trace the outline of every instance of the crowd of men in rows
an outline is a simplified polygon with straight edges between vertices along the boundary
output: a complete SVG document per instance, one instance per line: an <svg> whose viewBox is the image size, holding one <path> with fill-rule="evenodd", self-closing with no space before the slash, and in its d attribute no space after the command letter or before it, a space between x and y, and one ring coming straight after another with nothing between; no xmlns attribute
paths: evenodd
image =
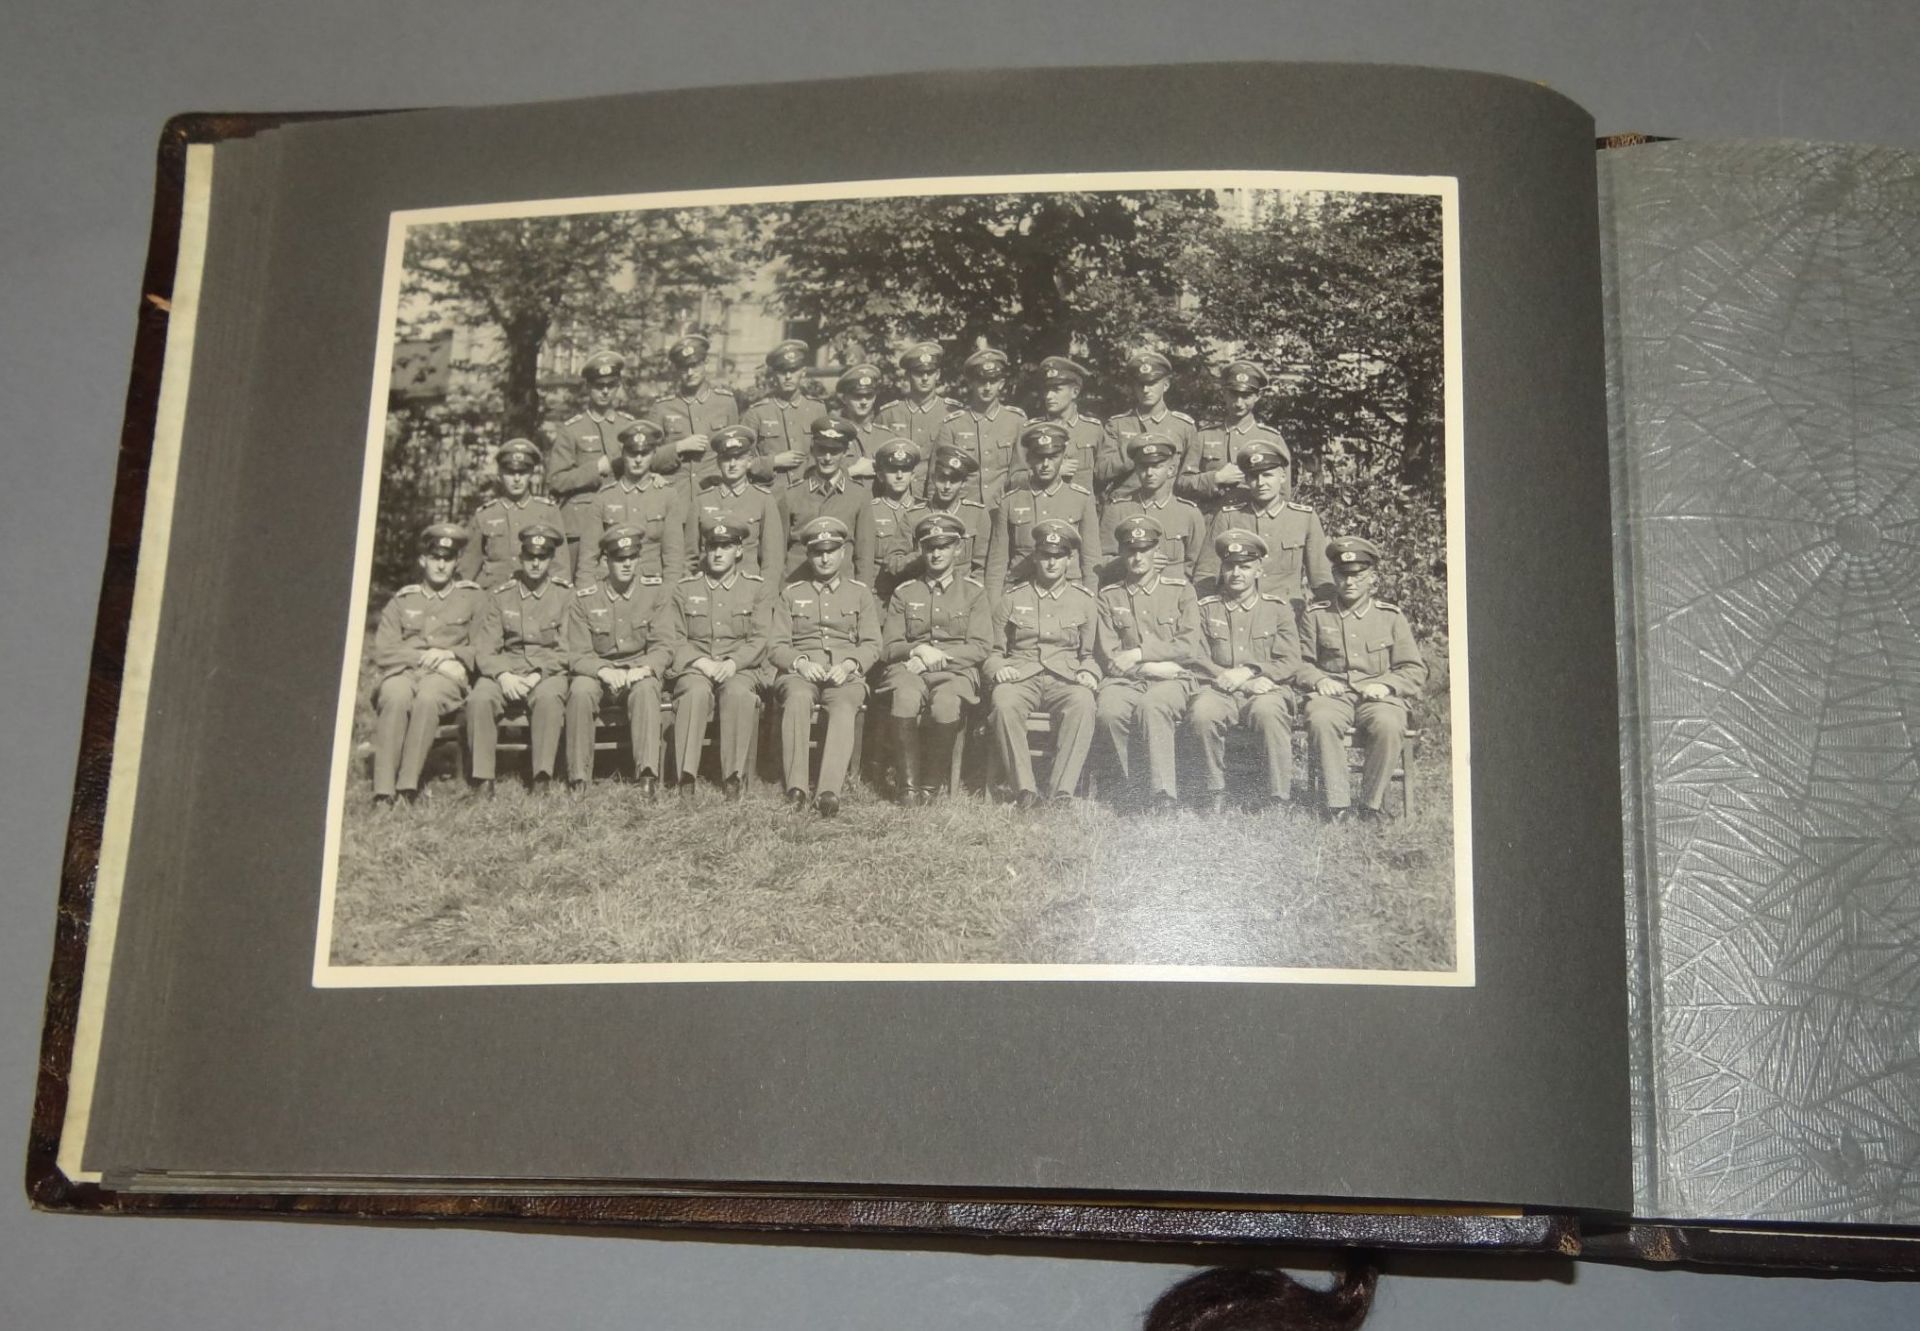
<svg viewBox="0 0 1920 1331"><path fill-rule="evenodd" d="M1264 801L1291 800L1293 715L1302 710L1326 816L1353 811L1344 739L1352 734L1364 755L1358 813L1379 818L1426 667L1404 615L1373 594L1382 551L1360 535L1327 539L1313 510L1288 498L1286 443L1252 415L1267 379L1255 363L1235 360L1222 374L1238 419L1205 431L1164 402L1171 365L1152 351L1132 359L1135 407L1101 424L1076 414L1087 371L1068 356L1044 360L1047 416L1034 421L1002 399L1009 361L992 349L968 357L964 404L939 394L940 347L922 343L900 358L910 393L878 407L879 368L857 364L841 375L834 409L801 391L809 348L786 341L766 358L772 392L747 407L705 381L707 341L691 335L669 349L679 384L640 418L617 406L623 360L596 352L582 372L589 402L558 429L550 449L517 438L496 451L499 493L475 512L471 528L437 523L421 535L421 581L401 589L384 609L375 638L374 801L412 800L440 721L463 706L472 782L491 791L499 720L510 708L527 713L533 782L550 783L565 739L570 782L593 780L596 725L608 705L625 714L635 782L651 798L662 782L692 788L711 716L723 788L739 797L763 696L779 705L785 797L833 816L854 750L854 727L870 693L884 695L896 799L918 804L939 789L969 709L984 706L1004 782L1022 807L1072 798L1096 736L1104 737L1123 797L1160 811L1178 806L1175 737L1184 723L1200 742L1209 812L1227 808L1226 735L1235 726L1256 733L1264 755ZM1027 719L1036 710L1051 716L1055 752L1043 790L1028 754ZM826 713L816 779L809 759L816 706ZM663 751L663 697L671 698L673 753Z"/></svg>

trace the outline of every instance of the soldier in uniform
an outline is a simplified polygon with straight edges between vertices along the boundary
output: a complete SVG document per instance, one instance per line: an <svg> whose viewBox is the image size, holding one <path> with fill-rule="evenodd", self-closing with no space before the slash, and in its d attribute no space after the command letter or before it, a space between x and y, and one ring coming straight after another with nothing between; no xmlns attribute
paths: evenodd
<svg viewBox="0 0 1920 1331"><path fill-rule="evenodd" d="M1364 751L1360 816L1369 821L1384 819L1387 788L1400 762L1410 701L1419 696L1429 672L1404 615L1397 606L1374 598L1381 550L1363 537L1341 536L1328 543L1326 552L1334 571L1334 598L1311 605L1301 621L1303 663L1297 681L1308 691L1305 712L1309 751L1317 769L1329 819L1345 818L1352 800L1343 738L1351 731Z"/></svg>
<svg viewBox="0 0 1920 1331"><path fill-rule="evenodd" d="M982 348L964 362L969 392L966 403L943 419L935 444L953 446L972 457L978 466L977 490L970 495L991 509L1003 494L1014 463L1017 442L1028 421L1023 411L1001 400L1008 373L1008 359L1003 352Z"/></svg>
<svg viewBox="0 0 1920 1331"><path fill-rule="evenodd" d="M601 484L612 475L619 450L619 432L636 418L616 406L626 361L615 352L603 350L591 354L580 372L587 399L584 410L568 418L556 431L546 465L547 494L561 504L572 569L582 566L580 539L585 507Z"/></svg>
<svg viewBox="0 0 1920 1331"><path fill-rule="evenodd" d="M654 798L661 769L661 682L672 657L666 640L668 592L660 575L641 572L648 535L637 525L612 525L596 541L606 575L598 584L576 587L574 611L567 622L565 648L572 674L567 701L568 773L576 789L593 779L595 730L604 697L622 705L627 716L634 777L647 799Z"/></svg>
<svg viewBox="0 0 1920 1331"><path fill-rule="evenodd" d="M1221 503L1237 497L1245 476L1236 461L1247 447L1257 442L1275 445L1285 457L1291 454L1279 432L1259 422L1253 411L1269 381L1265 370L1249 360L1234 360L1222 372L1222 382L1232 402L1232 414L1226 422L1200 432L1200 459L1191 485L1208 497L1208 508L1218 508Z"/></svg>
<svg viewBox="0 0 1920 1331"><path fill-rule="evenodd" d="M925 341L912 347L900 357L900 365L908 384L908 394L881 407L876 415L879 424L911 440L928 454L946 417L961 407L958 402L940 392L940 346Z"/></svg>
<svg viewBox="0 0 1920 1331"><path fill-rule="evenodd" d="M846 468L848 453L856 438L855 426L841 418L825 416L811 425L810 464L778 488L778 503L783 530L789 535L783 563L777 571L783 576L793 576L808 559L802 532L814 518L828 514L839 519L852 535L859 564L869 561L873 540L869 510L871 491L851 483Z"/></svg>
<svg viewBox="0 0 1920 1331"><path fill-rule="evenodd" d="M873 459L875 467L874 494L867 507L871 540L867 556L856 564L856 575L874 588L876 599L884 605L901 578L914 566L917 558L915 529L918 519L927 511L925 503L916 497L911 487L915 473L921 464L920 451L911 441L897 435L882 443Z"/></svg>
<svg viewBox="0 0 1920 1331"><path fill-rule="evenodd" d="M988 655L983 668L992 685L990 711L1002 771L1015 783L1019 808L1030 809L1041 799L1027 746L1025 724L1031 711L1044 707L1052 717L1055 751L1046 794L1056 801L1070 801L1092 742L1099 669L1095 653L1098 612L1094 597L1066 574L1081 540L1074 524L1049 519L1038 524L1033 534L1032 579L1014 584L992 604Z"/></svg>
<svg viewBox="0 0 1920 1331"><path fill-rule="evenodd" d="M792 472L805 464L809 450L811 426L828 415L824 403L804 392L805 371L812 354L806 343L789 339L776 345L767 355L766 364L771 390L745 410L740 423L754 434L758 454L778 472Z"/></svg>
<svg viewBox="0 0 1920 1331"><path fill-rule="evenodd" d="M1199 610L1193 587L1178 573L1161 571L1155 552L1163 533L1155 518L1136 514L1123 520L1116 533L1124 568L1123 576L1098 592L1097 650L1104 670L1096 702L1096 725L1108 742L1118 772L1131 789L1134 780L1129 751L1136 722L1145 730L1148 750L1149 808L1166 813L1177 807L1176 731L1194 687L1190 667L1202 657Z"/></svg>
<svg viewBox="0 0 1920 1331"><path fill-rule="evenodd" d="M963 450L952 446L936 447L927 472L926 506L929 513L942 513L958 518L965 530L957 566L963 572L978 576L984 573L990 537L991 514L984 504L967 496L978 468L976 461Z"/></svg>
<svg viewBox="0 0 1920 1331"><path fill-rule="evenodd" d="M522 530L520 567L513 577L492 589L475 647L480 678L474 686L466 707L467 741L472 765L471 780L490 793L495 775L498 720L509 707L526 710L530 718L529 753L533 787L542 792L549 784L558 759L570 677L563 643L565 623L573 599L571 585L550 577L551 562L564 540L559 530L539 524Z"/></svg>
<svg viewBox="0 0 1920 1331"><path fill-rule="evenodd" d="M899 766L897 797L900 803L919 803L930 797L949 767L966 706L979 702L979 668L987 655L991 605L980 580L966 575L960 560L968 532L962 520L948 513L922 513L915 523L914 538L920 554L917 568L896 587L887 604L882 658L887 664L883 685L889 692L895 755Z"/></svg>
<svg viewBox="0 0 1920 1331"><path fill-rule="evenodd" d="M744 425L722 428L710 442L719 472L699 485L695 504L688 514L690 547L699 549L701 525L717 520L742 528L746 534L740 558L744 570L758 575L767 570L777 577L784 567L785 531L781 510L771 484L749 478L756 445L752 431Z"/></svg>
<svg viewBox="0 0 1920 1331"><path fill-rule="evenodd" d="M822 816L834 817L853 751L858 714L867 692L865 676L878 659L881 645L880 612L868 585L844 573L853 535L844 522L830 514L810 519L800 531L807 557L803 570L781 587L773 605L770 660L779 673L774 686L780 699L783 766L786 797L791 805L804 808L809 800L809 746L815 702L824 704L827 718L814 805Z"/></svg>
<svg viewBox="0 0 1920 1331"><path fill-rule="evenodd" d="M421 581L401 588L383 609L374 639L372 663L380 678L375 694L373 803L390 806L397 794L410 802L417 798L421 773L441 718L457 708L468 693L469 675L476 662L474 638L486 610L486 593L470 580L456 579L456 565L469 539L466 531L455 524L430 525L421 535Z"/></svg>
<svg viewBox="0 0 1920 1331"><path fill-rule="evenodd" d="M1129 445L1133 437L1157 432L1174 442L1179 462L1176 471L1176 491L1182 497L1197 500L1206 496L1190 493L1192 470L1198 466L1198 427L1189 415L1168 408L1165 399L1171 375L1171 364L1165 356L1151 351L1134 356L1127 367L1133 381L1134 406L1107 421L1106 461L1103 469L1116 474L1129 470ZM1115 496L1124 489L1124 481L1116 483Z"/></svg>
<svg viewBox="0 0 1920 1331"><path fill-rule="evenodd" d="M668 358L677 375L675 391L657 398L645 415L664 431L664 443L677 459L677 468L662 468L664 474L679 473L672 479L689 508L693 505L699 482L717 471L708 451L710 436L740 420L740 404L732 392L712 387L707 381L707 362L711 345L705 336L695 333L678 338L668 349ZM675 569L668 581L679 578L681 572Z"/></svg>
<svg viewBox="0 0 1920 1331"><path fill-rule="evenodd" d="M1262 536L1268 547L1262 578L1263 590L1286 596L1298 612L1311 600L1328 598L1332 589L1324 534L1318 515L1311 507L1286 499L1288 456L1282 444L1261 439L1245 447L1235 460L1245 477L1242 496L1222 506L1214 515L1210 527L1215 536L1229 530L1253 531ZM1204 580L1217 572L1217 561L1209 550L1195 571Z"/></svg>
<svg viewBox="0 0 1920 1331"><path fill-rule="evenodd" d="M531 494L531 479L542 463L539 446L522 437L506 441L498 448L494 460L501 494L482 503L473 515L472 538L462 550L459 575L489 589L512 575L518 563L520 530L535 523L563 528L561 509L552 498ZM572 572L570 553L564 548L556 554L553 576L569 578Z"/></svg>
<svg viewBox="0 0 1920 1331"><path fill-rule="evenodd" d="M758 720L758 686L762 680L770 636L770 598L760 574L739 568L743 544L749 537L748 527L728 519L706 519L701 522L701 571L677 584L670 598L669 637L673 653L675 776L684 793L693 789L707 723L717 706L719 722L718 751L723 790L730 801L742 797L749 749Z"/></svg>
<svg viewBox="0 0 1920 1331"><path fill-rule="evenodd" d="M900 436L897 432L880 421L876 413L882 374L877 366L864 362L849 367L837 380L835 393L839 416L854 427L855 438L849 450L850 478L865 479L870 474L873 460L881 446L889 440Z"/></svg>
<svg viewBox="0 0 1920 1331"><path fill-rule="evenodd" d="M1292 768L1291 720L1296 702L1294 685L1300 664L1295 612L1287 597L1257 588L1268 546L1257 532L1230 529L1214 539L1220 571L1219 592L1199 601L1206 681L1192 698L1189 721L1202 750L1209 812L1224 812L1227 802L1225 751L1227 729L1235 724L1252 728L1260 738L1265 758L1266 798L1270 804L1282 804L1291 798Z"/></svg>
<svg viewBox="0 0 1920 1331"><path fill-rule="evenodd" d="M1066 431L1067 446L1059 473L1065 480L1077 482L1100 498L1123 471L1102 475L1105 429L1099 421L1079 414L1078 400L1089 371L1071 357L1053 356L1042 360L1044 415L1039 419L1058 425ZM1029 483L1023 459L1015 464L1009 485L1022 486Z"/></svg>
<svg viewBox="0 0 1920 1331"><path fill-rule="evenodd" d="M621 432L621 460L618 474L595 493L581 521L582 563L576 585L604 581L608 575L600 538L612 527L631 525L644 535L639 567L641 574L661 580L677 580L688 570L685 541L688 510L682 490L668 477L654 471L652 464L664 436L661 426L650 420L636 420Z"/></svg>
<svg viewBox="0 0 1920 1331"><path fill-rule="evenodd" d="M1133 436L1128 445L1131 478L1119 485L1103 516L1103 552L1110 561L1119 559L1124 554L1117 534L1121 525L1134 516L1152 517L1163 535L1154 553L1159 565L1192 582L1196 564L1206 540L1207 521L1197 506L1174 495L1173 480L1177 465L1176 446L1169 436L1155 432Z"/></svg>
<svg viewBox="0 0 1920 1331"><path fill-rule="evenodd" d="M1062 479L1060 473L1068 441L1066 428L1054 422L1041 422L1028 425L1020 438L1031 486L1009 490L993 512L985 583L990 597L999 597L1010 577L1016 580L1026 577L1025 567L1032 544L1032 535L1038 523L1051 519L1067 522L1078 530L1078 550L1068 575L1091 591L1096 585L1095 555L1100 545L1099 519L1094 498L1086 487Z"/></svg>

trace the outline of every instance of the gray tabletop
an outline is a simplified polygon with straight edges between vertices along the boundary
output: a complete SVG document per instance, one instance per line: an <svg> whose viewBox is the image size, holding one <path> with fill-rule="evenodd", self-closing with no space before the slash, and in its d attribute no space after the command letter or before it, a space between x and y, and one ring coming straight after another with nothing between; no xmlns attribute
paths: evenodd
<svg viewBox="0 0 1920 1331"><path fill-rule="evenodd" d="M1905 0L1822 7L1712 0L1665 4L1355 1L1339 7L1253 3L1042 6L1007 1L664 6L557 0L542 5L337 3L296 8L201 0L154 5L97 0L60 9L18 6L0 62L8 189L0 199L0 261L5 270L6 483L0 486L0 681L0 844L7 848L0 934L0 1136L23 1148L31 1105L40 1011L151 195L153 148L161 122L175 111L352 108L508 101L911 69L1267 58L1416 62L1495 70L1545 80L1590 108L1603 132L1860 140L1920 148L1920 99L1913 90L1920 10ZM33 1215L18 1191L0 1203L0 1324L37 1327L520 1326L1124 1328L1197 1258L1146 1251L683 1240L200 1220L113 1220ZM1739 1324L1754 1331L1819 1324L1907 1327L1920 1318L1916 1286L1433 1258L1392 1265L1372 1324L1383 1328ZM1116 69L1115 96L1141 93Z"/></svg>

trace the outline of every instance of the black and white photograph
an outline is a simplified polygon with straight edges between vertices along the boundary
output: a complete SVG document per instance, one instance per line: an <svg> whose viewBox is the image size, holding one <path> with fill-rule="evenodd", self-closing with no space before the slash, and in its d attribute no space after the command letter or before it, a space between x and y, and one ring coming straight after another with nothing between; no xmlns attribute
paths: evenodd
<svg viewBox="0 0 1920 1331"><path fill-rule="evenodd" d="M392 214L338 712L316 986L832 979L1109 979L1473 985L1457 196L1452 178L1273 172L1157 173L883 181L493 204Z"/></svg>

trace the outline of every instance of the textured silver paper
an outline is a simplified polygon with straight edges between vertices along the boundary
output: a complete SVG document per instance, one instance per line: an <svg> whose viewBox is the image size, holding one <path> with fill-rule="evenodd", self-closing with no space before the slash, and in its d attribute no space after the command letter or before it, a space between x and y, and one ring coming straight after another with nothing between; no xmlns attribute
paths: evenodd
<svg viewBox="0 0 1920 1331"><path fill-rule="evenodd" d="M1608 266L1624 680L1622 699L1636 967L1637 1210L1657 1217L1920 1223L1920 522L1920 154L1822 145L1669 143L1601 153L1600 170Z"/></svg>

